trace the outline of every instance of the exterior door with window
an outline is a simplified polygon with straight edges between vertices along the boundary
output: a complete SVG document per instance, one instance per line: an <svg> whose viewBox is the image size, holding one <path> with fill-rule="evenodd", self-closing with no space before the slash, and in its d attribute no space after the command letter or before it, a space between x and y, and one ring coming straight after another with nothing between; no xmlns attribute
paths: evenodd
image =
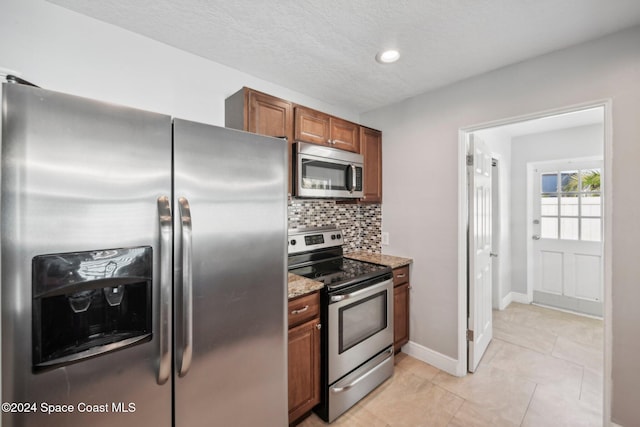
<svg viewBox="0 0 640 427"><path fill-rule="evenodd" d="M533 302L598 316L603 316L603 270L602 255L603 213L601 185L602 161L566 162L534 166L533 181L532 227L532 258Z"/></svg>

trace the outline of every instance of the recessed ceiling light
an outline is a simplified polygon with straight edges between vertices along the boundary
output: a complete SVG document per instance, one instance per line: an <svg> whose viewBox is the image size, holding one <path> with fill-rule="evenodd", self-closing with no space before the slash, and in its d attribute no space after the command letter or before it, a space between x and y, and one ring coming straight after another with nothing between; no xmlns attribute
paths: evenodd
<svg viewBox="0 0 640 427"><path fill-rule="evenodd" d="M388 50L386 50L381 52L376 55L376 60L380 63L391 63L396 61L399 59L400 55L399 51L392 49Z"/></svg>

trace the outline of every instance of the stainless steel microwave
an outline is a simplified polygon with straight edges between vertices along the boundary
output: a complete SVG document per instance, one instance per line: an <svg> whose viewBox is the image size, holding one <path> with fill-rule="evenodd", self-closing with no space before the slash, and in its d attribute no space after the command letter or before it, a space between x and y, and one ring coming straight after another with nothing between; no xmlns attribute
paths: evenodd
<svg viewBox="0 0 640 427"><path fill-rule="evenodd" d="M295 188L297 197L320 198L363 198L363 155L333 148L325 147L320 145L297 142L295 146L296 157L295 168Z"/></svg>

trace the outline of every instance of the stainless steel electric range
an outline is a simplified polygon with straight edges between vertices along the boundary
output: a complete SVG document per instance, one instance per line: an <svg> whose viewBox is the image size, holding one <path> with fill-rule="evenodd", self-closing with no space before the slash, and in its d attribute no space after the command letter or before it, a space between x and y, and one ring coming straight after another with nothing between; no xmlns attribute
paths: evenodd
<svg viewBox="0 0 640 427"><path fill-rule="evenodd" d="M288 258L289 272L325 283L321 299L321 321L323 325L321 339L321 403L313 410L328 423L333 421L393 374L393 288L391 268L375 264L349 259L343 256L344 237L342 231L334 227L300 230L289 230Z"/></svg>

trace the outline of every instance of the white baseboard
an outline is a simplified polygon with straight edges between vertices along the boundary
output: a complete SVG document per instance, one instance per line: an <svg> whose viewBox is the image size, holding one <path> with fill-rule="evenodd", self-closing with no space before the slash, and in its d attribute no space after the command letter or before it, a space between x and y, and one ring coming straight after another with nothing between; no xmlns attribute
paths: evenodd
<svg viewBox="0 0 640 427"><path fill-rule="evenodd" d="M524 293L514 292L509 292L501 301L499 310L504 310L511 302L515 302L525 304L530 304L531 302L528 297L528 295Z"/></svg>
<svg viewBox="0 0 640 427"><path fill-rule="evenodd" d="M462 376L466 375L466 368L462 369L459 365L458 360L450 357L411 341L402 347L402 351L411 356L433 366L454 376Z"/></svg>
<svg viewBox="0 0 640 427"><path fill-rule="evenodd" d="M623 427L617 424L612 421L611 421L609 425L611 427Z"/></svg>

